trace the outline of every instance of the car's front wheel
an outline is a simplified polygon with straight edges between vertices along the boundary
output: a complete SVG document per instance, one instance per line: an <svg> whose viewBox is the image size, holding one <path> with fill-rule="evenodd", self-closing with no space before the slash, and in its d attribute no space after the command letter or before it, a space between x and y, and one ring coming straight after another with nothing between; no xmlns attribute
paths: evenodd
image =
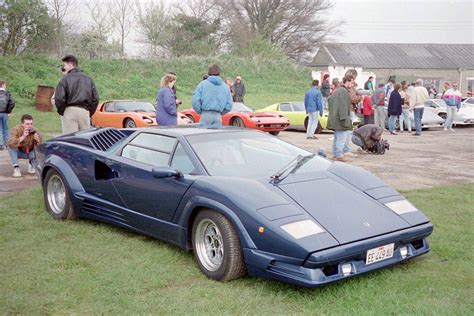
<svg viewBox="0 0 474 316"><path fill-rule="evenodd" d="M275 136L279 135L280 131L273 131L269 132L271 135Z"/></svg>
<svg viewBox="0 0 474 316"><path fill-rule="evenodd" d="M227 281L235 279L245 275L246 271L244 263L242 250L238 235L230 221L223 215L211 210L202 210L196 217L193 225L192 234L192 241L194 254L200 268L205 275L210 278L219 281Z"/></svg>
<svg viewBox="0 0 474 316"><path fill-rule="evenodd" d="M231 125L237 127L245 127L245 125L242 119L238 117L236 117L231 120Z"/></svg>
<svg viewBox="0 0 474 316"><path fill-rule="evenodd" d="M127 128L135 128L136 126L136 124L133 119L127 118L124 123L124 127Z"/></svg>
<svg viewBox="0 0 474 316"><path fill-rule="evenodd" d="M53 217L59 220L66 220L75 219L76 215L71 203L69 192L67 185L63 177L54 169L50 169L47 173L43 184L44 198L47 210Z"/></svg>
<svg viewBox="0 0 474 316"><path fill-rule="evenodd" d="M186 117L193 123L195 123L195 119L194 118L191 114L187 114Z"/></svg>

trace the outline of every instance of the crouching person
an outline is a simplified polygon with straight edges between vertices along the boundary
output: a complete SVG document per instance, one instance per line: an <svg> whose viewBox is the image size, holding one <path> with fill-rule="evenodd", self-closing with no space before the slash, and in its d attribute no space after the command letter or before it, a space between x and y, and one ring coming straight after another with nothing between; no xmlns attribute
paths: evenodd
<svg viewBox="0 0 474 316"><path fill-rule="evenodd" d="M375 154L382 154L389 149L389 145L387 141L382 139L381 136L383 132L383 129L373 124L368 124L353 130L352 141L355 145L360 146L363 152L371 152Z"/></svg>
<svg viewBox="0 0 474 316"><path fill-rule="evenodd" d="M33 127L33 117L28 114L24 114L21 119L21 123L13 128L8 139L8 149L13 167L13 177L21 177L21 173L19 163L19 159L29 159L28 169L28 173L33 174L35 173L35 168L37 163L35 150L35 146L41 142L41 137L38 131Z"/></svg>

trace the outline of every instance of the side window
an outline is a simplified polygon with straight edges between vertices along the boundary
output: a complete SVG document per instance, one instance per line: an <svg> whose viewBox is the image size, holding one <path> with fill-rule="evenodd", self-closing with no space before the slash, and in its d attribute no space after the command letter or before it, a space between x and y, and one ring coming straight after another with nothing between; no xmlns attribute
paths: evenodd
<svg viewBox="0 0 474 316"><path fill-rule="evenodd" d="M177 146L171 162L171 167L180 171L185 174L191 174L195 172L195 168L191 160L180 143L178 146Z"/></svg>
<svg viewBox="0 0 474 316"><path fill-rule="evenodd" d="M292 111L291 105L288 103L281 103L280 106L280 111L284 111L288 112Z"/></svg>
<svg viewBox="0 0 474 316"><path fill-rule="evenodd" d="M168 165L170 156L176 142L176 138L155 134L141 133L136 137L127 145L122 150L121 156L154 166L164 166Z"/></svg>
<svg viewBox="0 0 474 316"><path fill-rule="evenodd" d="M115 107L114 103L107 103L105 106L105 112L115 112Z"/></svg>

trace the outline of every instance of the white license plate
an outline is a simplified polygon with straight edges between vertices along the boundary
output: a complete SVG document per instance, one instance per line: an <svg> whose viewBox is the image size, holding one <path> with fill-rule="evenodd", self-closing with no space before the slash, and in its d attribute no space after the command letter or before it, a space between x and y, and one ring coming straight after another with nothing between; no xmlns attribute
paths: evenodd
<svg viewBox="0 0 474 316"><path fill-rule="evenodd" d="M394 247L394 243L393 243L391 244L390 244L371 249L367 251L366 261L366 265L372 264L389 258L393 257Z"/></svg>

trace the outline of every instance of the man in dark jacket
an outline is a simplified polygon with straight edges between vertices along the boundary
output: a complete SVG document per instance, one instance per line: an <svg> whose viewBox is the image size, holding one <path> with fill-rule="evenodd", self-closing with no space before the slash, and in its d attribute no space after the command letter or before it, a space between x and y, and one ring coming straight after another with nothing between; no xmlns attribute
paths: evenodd
<svg viewBox="0 0 474 316"><path fill-rule="evenodd" d="M63 133L70 133L90 128L90 118L95 112L98 104L99 96L93 80L77 68L78 62L76 58L72 55L67 55L62 59L63 65L67 75L62 78L57 87L55 93L55 102L59 115L63 116Z"/></svg>
<svg viewBox="0 0 474 316"><path fill-rule="evenodd" d="M15 105L15 102L9 91L6 90L6 82L0 79L0 150L4 150L7 143L9 134L8 131L8 119Z"/></svg>
<svg viewBox="0 0 474 316"><path fill-rule="evenodd" d="M235 92L233 98L233 102L240 102L244 103L244 97L246 93L245 85L244 84L240 76L237 76L235 81L234 84L234 90Z"/></svg>
<svg viewBox="0 0 474 316"><path fill-rule="evenodd" d="M381 140L381 136L383 132L383 129L373 124L369 124L362 126L353 131L352 142L356 145L361 147L365 151L371 150L375 144L377 142Z"/></svg>
<svg viewBox="0 0 474 316"><path fill-rule="evenodd" d="M333 149L334 160L345 162L348 160L343 155L351 150L347 145L347 141L352 129L352 123L350 111L351 105L351 99L348 91L354 86L354 80L352 76L347 75L343 78L342 83L328 100L329 104L328 128L334 130Z"/></svg>

